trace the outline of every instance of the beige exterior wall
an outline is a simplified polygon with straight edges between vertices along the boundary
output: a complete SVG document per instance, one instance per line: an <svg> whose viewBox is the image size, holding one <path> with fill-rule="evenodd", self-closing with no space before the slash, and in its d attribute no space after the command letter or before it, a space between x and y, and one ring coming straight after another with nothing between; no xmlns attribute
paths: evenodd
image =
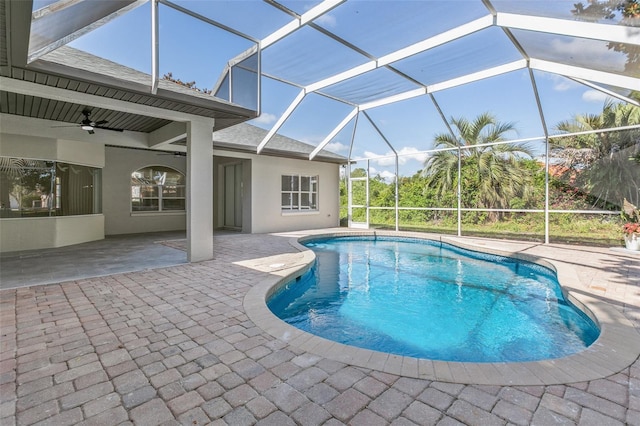
<svg viewBox="0 0 640 426"><path fill-rule="evenodd" d="M261 233L323 228L339 226L339 166L335 164L218 150L214 150L214 170L211 188L214 193L214 228L222 228L224 212L224 190L223 169L224 165L237 163L243 166L243 190L242 233ZM103 212L105 216L105 235L176 230L186 230L185 215L181 213L130 213L130 175L134 171L145 166L163 164L186 173L185 157L161 156L154 152L106 147L106 165L103 171ZM307 213L281 213L281 178L283 174L319 175L319 211Z"/></svg>
<svg viewBox="0 0 640 426"><path fill-rule="evenodd" d="M221 226L221 213L223 209L221 198L224 185L220 168L223 164L242 160L244 167L243 174L245 179L250 179L250 184L244 183L244 203L250 207L250 217L244 216L243 231L258 234L273 232L298 231L305 229L333 228L340 225L340 168L338 164L315 161L293 159L219 150L214 149L214 164L214 180L218 179L215 185L217 192L214 197L217 228ZM283 213L281 207L282 175L299 174L307 176L318 176L319 180L318 189L318 212L292 213ZM246 219L250 220L250 227L246 225ZM245 169L250 164L250 173Z"/></svg>
<svg viewBox="0 0 640 426"><path fill-rule="evenodd" d="M0 252L7 252L46 248L55 248L67 245L103 239L104 235L104 216L100 214L92 215L56 217L23 218L0 218ZM91 144L86 142L57 139L34 135L24 135L4 133L0 133L0 156L17 157L35 159L52 160L100 168L104 166L105 158L103 144Z"/></svg>
<svg viewBox="0 0 640 426"><path fill-rule="evenodd" d="M335 164L304 160L297 160L268 157L261 157L253 163L253 178L252 182L253 190L252 204L255 211L261 213L253 215L252 228L253 233L277 232L336 227L339 226L339 165ZM312 176L319 175L318 190L319 201L318 202L319 210L315 212L293 213L284 213L281 209L281 176L295 174Z"/></svg>
<svg viewBox="0 0 640 426"><path fill-rule="evenodd" d="M176 157L159 152L111 147L105 147L106 164L102 172L103 186L102 190L103 202L103 213L105 217L105 235L110 235L152 232L186 230L186 212L154 212L136 213L131 212L131 174L138 169L149 166L159 165L168 166L186 174L186 164L185 157Z"/></svg>
<svg viewBox="0 0 640 426"><path fill-rule="evenodd" d="M291 159L261 155L228 152L220 150L214 150L214 157L226 157L225 162L233 162L232 158L245 159L244 165L250 162L250 196L248 202L250 203L251 221L250 231L246 231L243 222L243 232L260 233L277 232L336 227L339 226L339 165L315 161ZM313 175L319 176L319 208L318 212L292 213L283 213L281 209L281 176L290 174ZM218 194L222 194L223 184L220 180L222 175L218 169L214 175L219 179L217 184ZM220 224L219 216L222 208L218 195L216 202L217 223ZM244 182L245 192L249 189Z"/></svg>
<svg viewBox="0 0 640 426"><path fill-rule="evenodd" d="M105 162L104 145L99 143L93 144L86 142L14 134L0 133L0 156L19 157L24 158L35 159L52 160L100 168L104 167Z"/></svg>
<svg viewBox="0 0 640 426"><path fill-rule="evenodd" d="M9 252L48 248L54 248L91 241L104 239L104 215L84 215L82 216L48 217L36 218L6 218L0 219L0 252Z"/></svg>

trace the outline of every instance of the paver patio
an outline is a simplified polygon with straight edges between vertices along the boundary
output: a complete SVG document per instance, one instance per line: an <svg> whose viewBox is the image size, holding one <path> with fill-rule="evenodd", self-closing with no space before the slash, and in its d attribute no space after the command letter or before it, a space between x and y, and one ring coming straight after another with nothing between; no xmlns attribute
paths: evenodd
<svg viewBox="0 0 640 426"><path fill-rule="evenodd" d="M304 232L278 235L227 234L214 237L215 257L212 261L1 291L0 418L1 426L38 424L137 425L183 424L188 425L311 425L512 424L640 425L640 360L608 377L590 381L546 386L507 386L463 384L412 378L352 365L300 349L296 344L279 340L251 320L244 307L245 296L255 286L276 274L260 267L279 264L276 260L300 254L290 240ZM577 272L581 291L613 305L640 330L640 255L603 248L530 244L466 238L460 241L555 259L573 265Z"/></svg>

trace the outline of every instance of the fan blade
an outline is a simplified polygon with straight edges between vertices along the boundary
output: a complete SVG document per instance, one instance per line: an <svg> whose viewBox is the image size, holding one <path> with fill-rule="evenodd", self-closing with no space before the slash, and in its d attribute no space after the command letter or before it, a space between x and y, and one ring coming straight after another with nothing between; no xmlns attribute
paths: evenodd
<svg viewBox="0 0 640 426"><path fill-rule="evenodd" d="M89 135L90 134L94 134L95 132L92 130L88 130Z"/></svg>
<svg viewBox="0 0 640 426"><path fill-rule="evenodd" d="M55 126L51 126L51 128L57 128L74 127L78 127L81 125L77 124L73 124L69 125L63 125Z"/></svg>
<svg viewBox="0 0 640 426"><path fill-rule="evenodd" d="M119 132L123 132L123 129L114 128L99 126L97 125L93 128L104 130L114 131Z"/></svg>
<svg viewBox="0 0 640 426"><path fill-rule="evenodd" d="M159 155L170 155L176 157L186 157L187 153L186 153L178 151L174 152L163 152L156 154Z"/></svg>
<svg viewBox="0 0 640 426"><path fill-rule="evenodd" d="M109 122L108 120L101 120L96 122L95 121L94 126L100 126Z"/></svg>

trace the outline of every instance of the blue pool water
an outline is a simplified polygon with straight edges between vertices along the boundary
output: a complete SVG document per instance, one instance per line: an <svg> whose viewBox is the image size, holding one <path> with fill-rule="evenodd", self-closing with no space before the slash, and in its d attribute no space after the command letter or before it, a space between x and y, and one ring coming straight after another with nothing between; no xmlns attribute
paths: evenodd
<svg viewBox="0 0 640 426"><path fill-rule="evenodd" d="M437 360L472 362L519 362L563 357L583 350L596 340L600 330L584 313L565 300L554 273L545 267L511 258L479 253L440 243L421 240L373 237L345 237L312 241L306 244L317 256L316 264L309 272L279 289L267 302L268 307L279 317L293 326L322 337L353 346L407 356Z"/></svg>

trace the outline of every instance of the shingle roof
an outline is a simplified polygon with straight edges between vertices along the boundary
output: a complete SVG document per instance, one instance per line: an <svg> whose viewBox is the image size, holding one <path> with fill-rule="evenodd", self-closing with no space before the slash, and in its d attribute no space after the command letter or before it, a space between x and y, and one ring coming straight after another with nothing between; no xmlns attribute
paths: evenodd
<svg viewBox="0 0 640 426"><path fill-rule="evenodd" d="M213 133L213 142L214 148L219 148L232 149L246 151L255 153L258 146L268 132L261 128L245 123L242 123L217 131ZM314 146L288 137L276 134L269 142L262 152L268 155L275 155L293 158L308 158L310 153L316 148ZM343 156L325 150L321 150L314 160L329 162L343 163L347 163L347 158Z"/></svg>

